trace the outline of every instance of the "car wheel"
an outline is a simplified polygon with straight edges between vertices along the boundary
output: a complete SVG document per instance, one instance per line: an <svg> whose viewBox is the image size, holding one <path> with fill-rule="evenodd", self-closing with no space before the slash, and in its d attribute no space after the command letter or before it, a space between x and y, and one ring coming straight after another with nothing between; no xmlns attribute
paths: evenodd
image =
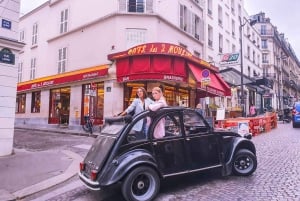
<svg viewBox="0 0 300 201"><path fill-rule="evenodd" d="M246 149L242 149L238 151L237 152L234 157L233 164L233 172L235 175L242 176L246 176L250 175L256 170L257 166L257 159L255 155L250 151Z"/></svg>
<svg viewBox="0 0 300 201"><path fill-rule="evenodd" d="M122 184L122 193L124 197L127 201L148 201L153 200L159 191L160 185L160 179L157 173L154 169L149 167L142 166L134 169L127 175Z"/></svg>

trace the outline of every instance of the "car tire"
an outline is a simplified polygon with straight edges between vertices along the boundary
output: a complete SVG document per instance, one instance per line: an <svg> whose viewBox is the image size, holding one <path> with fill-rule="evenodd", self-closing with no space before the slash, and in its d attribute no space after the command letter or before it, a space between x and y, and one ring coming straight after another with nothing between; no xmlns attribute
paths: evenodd
<svg viewBox="0 0 300 201"><path fill-rule="evenodd" d="M256 170L257 166L257 159L255 155L250 151L246 149L242 149L238 151L237 151L234 157L232 169L233 170L233 174L239 176L248 176L250 175Z"/></svg>
<svg viewBox="0 0 300 201"><path fill-rule="evenodd" d="M148 201L153 200L158 193L160 188L160 179L156 171L152 168L144 166L140 166L132 170L125 178L122 184L122 193L125 200L130 201Z"/></svg>

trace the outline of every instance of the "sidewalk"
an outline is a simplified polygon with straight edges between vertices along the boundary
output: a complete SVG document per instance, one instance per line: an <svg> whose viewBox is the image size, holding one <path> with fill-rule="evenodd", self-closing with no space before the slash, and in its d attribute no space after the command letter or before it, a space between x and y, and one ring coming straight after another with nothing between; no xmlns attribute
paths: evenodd
<svg viewBox="0 0 300 201"><path fill-rule="evenodd" d="M7 156L0 157L0 197L0 201L6 201L17 200L49 188L65 181L77 174L79 168L79 164L83 159L80 155L68 150L58 150L36 151L32 152L21 149L14 149L14 154ZM21 129L25 129L39 130L66 134L81 135L90 135L82 131L78 131L66 129L56 129L28 128L22 127ZM20 129L21 127L16 127L14 129Z"/></svg>
<svg viewBox="0 0 300 201"><path fill-rule="evenodd" d="M48 132L52 132L64 134L78 135L83 136L91 136L95 137L99 135L100 132L98 131L94 131L92 135L90 133L86 132L85 131L81 129L82 130L74 129L70 129L66 127L65 128L63 127L44 128L40 127L33 127L29 125L17 125L16 124L15 129L19 129L34 130Z"/></svg>

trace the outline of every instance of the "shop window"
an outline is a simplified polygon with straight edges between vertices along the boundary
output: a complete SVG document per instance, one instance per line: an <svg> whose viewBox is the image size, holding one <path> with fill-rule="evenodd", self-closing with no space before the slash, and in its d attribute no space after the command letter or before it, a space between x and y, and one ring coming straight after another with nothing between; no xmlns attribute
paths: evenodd
<svg viewBox="0 0 300 201"><path fill-rule="evenodd" d="M65 87L67 88L52 89L50 92L50 103L49 122L51 124L68 124L69 120L70 100L70 87Z"/></svg>
<svg viewBox="0 0 300 201"><path fill-rule="evenodd" d="M95 121L93 122L96 124L102 124L103 122L104 102L104 84L105 83L102 82L98 83L94 83L83 85L83 116L88 116L92 117Z"/></svg>
<svg viewBox="0 0 300 201"><path fill-rule="evenodd" d="M18 94L16 100L16 113L25 113L26 98L26 94Z"/></svg>
<svg viewBox="0 0 300 201"><path fill-rule="evenodd" d="M31 108L31 113L39 113L40 111L40 105L41 95L41 91L36 91L38 92L34 92L32 93Z"/></svg>

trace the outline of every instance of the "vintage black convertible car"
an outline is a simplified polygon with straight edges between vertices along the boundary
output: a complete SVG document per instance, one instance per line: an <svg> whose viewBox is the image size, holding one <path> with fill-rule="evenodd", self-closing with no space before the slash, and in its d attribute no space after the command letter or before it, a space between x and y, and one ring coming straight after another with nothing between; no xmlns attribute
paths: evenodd
<svg viewBox="0 0 300 201"><path fill-rule="evenodd" d="M101 132L90 149L84 160L80 165L79 177L91 190L98 190L121 182L121 186L123 197L129 201L144 201L153 200L158 193L160 188L160 181L167 177L210 169L219 168L223 176L234 174L234 175L245 176L251 175L257 168L256 150L254 145L251 140L251 134L242 136L236 133L227 131L216 131L209 125L205 119L194 110L189 108L175 107L166 107L154 112L146 111L133 117L129 116L106 118L104 126Z"/></svg>

